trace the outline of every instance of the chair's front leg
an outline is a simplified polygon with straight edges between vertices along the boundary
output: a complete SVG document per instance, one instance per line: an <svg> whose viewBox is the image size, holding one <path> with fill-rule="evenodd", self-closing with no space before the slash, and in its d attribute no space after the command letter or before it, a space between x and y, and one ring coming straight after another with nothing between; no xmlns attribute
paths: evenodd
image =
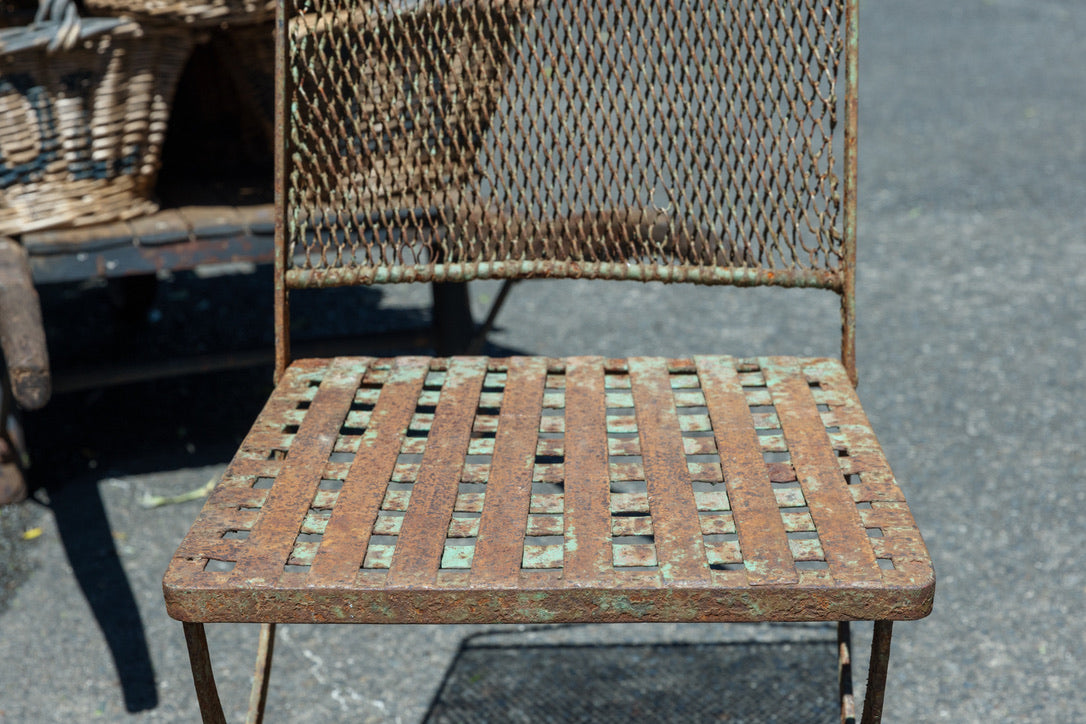
<svg viewBox="0 0 1086 724"><path fill-rule="evenodd" d="M196 692L204 724L226 724L215 682L203 624L184 622L183 624Z"/></svg>
<svg viewBox="0 0 1086 724"><path fill-rule="evenodd" d="M892 632L892 621L875 621L873 635L867 687L861 724L877 724L881 722Z"/></svg>

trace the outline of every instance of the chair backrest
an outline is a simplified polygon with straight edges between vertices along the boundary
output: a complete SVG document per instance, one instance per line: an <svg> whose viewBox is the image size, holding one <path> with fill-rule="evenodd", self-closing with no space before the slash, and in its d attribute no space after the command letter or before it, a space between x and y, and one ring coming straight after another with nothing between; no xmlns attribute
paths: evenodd
<svg viewBox="0 0 1086 724"><path fill-rule="evenodd" d="M852 296L855 240L856 0L282 0L278 39L277 180L279 211L279 289L284 301L287 289L348 284L547 276L820 287L842 294L843 358L852 375Z"/></svg>

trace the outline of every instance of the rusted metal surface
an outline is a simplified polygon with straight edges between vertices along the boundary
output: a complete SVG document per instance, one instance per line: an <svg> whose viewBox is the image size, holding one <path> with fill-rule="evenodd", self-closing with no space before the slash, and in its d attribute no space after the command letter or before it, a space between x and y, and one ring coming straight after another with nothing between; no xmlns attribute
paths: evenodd
<svg viewBox="0 0 1086 724"><path fill-rule="evenodd" d="M77 281L93 278L109 278L167 270L191 269L202 265L247 262L256 264L272 262L274 255L273 205L266 204L246 207L187 207L169 210L133 220L76 229L55 230L24 235L22 241L28 252L33 279L37 284Z"/></svg>
<svg viewBox="0 0 1086 724"><path fill-rule="evenodd" d="M271 668L274 652L276 623L265 623L261 627L254 670L253 683L250 694L246 724L261 724L265 711L269 689Z"/></svg>
<svg viewBox="0 0 1086 724"><path fill-rule="evenodd" d="M291 359L291 343L289 331L290 308L285 276L288 265L289 246L285 242L289 225L288 216L290 212L283 193L287 183L289 156L287 145L290 135L289 124L289 99L294 95L294 79L288 70L288 55L287 22L295 7L287 0L280 0L276 5L275 48L275 93L274 126L275 130L274 167L275 208L274 213L275 236L274 279L274 306L273 315L275 342L275 362L274 381L278 383Z"/></svg>
<svg viewBox="0 0 1086 724"><path fill-rule="evenodd" d="M563 490L561 514L564 522L563 560L564 576L575 585L589 585L593 582L607 582L612 568L612 555L611 494L608 466L607 406L603 358L584 357L568 359L565 371L563 393L565 406L562 431L562 442L561 457L567 475L580 483Z"/></svg>
<svg viewBox="0 0 1086 724"><path fill-rule="evenodd" d="M531 258L511 261L481 261L469 263L452 262L409 266L341 267L322 269L291 268L284 273L289 288L324 288L359 285L427 282L462 282L491 279L556 278L590 278L612 280L655 281L667 283L683 282L710 285L753 286L771 285L798 288L819 288L840 291L844 285L843 272L836 270L785 269L781 270L717 267L674 267L667 265L644 265L621 262L573 261L562 259Z"/></svg>
<svg viewBox="0 0 1086 724"><path fill-rule="evenodd" d="M515 358L510 360L504 385L490 389L501 389L501 409L495 433L485 489L491 496L492 503L484 506L479 516L478 534L472 561L472 584L515 585L521 571L525 541L528 531L533 470L539 455L539 438L547 371L546 361L538 358ZM487 452L486 446L479 446L478 452ZM489 438L474 438L480 442Z"/></svg>
<svg viewBox="0 0 1086 724"><path fill-rule="evenodd" d="M653 536L662 577L667 584L704 585L709 582L710 574L695 501L692 477L683 448L682 432L666 361L660 358L636 358L629 361L629 374L637 429L641 444L642 474L632 473L631 477L644 477L652 524Z"/></svg>
<svg viewBox="0 0 1086 724"><path fill-rule="evenodd" d="M179 620L378 623L905 620L929 614L935 587L931 560L855 395L856 0L542 3L537 0L423 0L379 6L359 0L282 0L278 16L276 150L276 391L175 556L163 582L169 614ZM559 277L826 288L842 296L842 361L790 358L599 359L346 359L289 361L289 290L306 286ZM873 654L886 658L889 628L880 623ZM868 691L874 718L881 709L881 681ZM842 713L847 718L852 694L842 682ZM842 673L851 665L843 638Z"/></svg>
<svg viewBox="0 0 1086 724"><path fill-rule="evenodd" d="M929 612L934 579L926 550L868 426L851 409L858 405L844 368L835 360L700 358L686 360L402 359L339 358L331 362L301 361L291 366L171 564L164 583L170 615L192 621L457 622L911 619ZM789 544L786 558L743 545L753 523L771 529L760 534ZM755 439L764 462L744 467L741 481L723 457ZM744 487L771 491L773 514L745 499ZM738 396L747 409L745 426L719 411ZM820 435L822 455L810 450Z"/></svg>
<svg viewBox="0 0 1086 724"><path fill-rule="evenodd" d="M798 582L798 573L792 560L786 531L775 523L779 513L770 478L766 474L766 464L753 417L734 366L709 358L696 358L700 383L706 391L705 398L730 503L735 515L737 535L746 568L752 584L766 583L789 584Z"/></svg>
<svg viewBox="0 0 1086 724"><path fill-rule="evenodd" d="M849 491L847 478L842 475L841 467L825 425L815 405L809 381L790 360L776 359L762 362L764 375L786 444L786 452L795 469L831 573L836 577L846 576L856 581L879 581L881 577L876 558Z"/></svg>
<svg viewBox="0 0 1086 724"><path fill-rule="evenodd" d="M222 710L218 695L203 625L199 623L191 623L185 622L184 631L202 717L205 724L227 724Z"/></svg>
<svg viewBox="0 0 1086 724"><path fill-rule="evenodd" d="M867 685L867 691L861 724L879 724L882 719L882 715L892 633L892 621L886 620L876 620L874 624L872 643L872 650Z"/></svg>
<svg viewBox="0 0 1086 724"><path fill-rule="evenodd" d="M844 199L842 206L843 220L841 294L842 331L841 336L841 359L854 387L858 384L855 354L856 311L855 294L855 271L857 248L857 209L856 198L858 182L858 33L859 29L858 12L859 1L846 2L844 22L844 67L845 83L844 112L843 183L842 188Z"/></svg>
<svg viewBox="0 0 1086 724"><path fill-rule="evenodd" d="M388 585L396 587L428 586L434 583L442 566L446 540L459 491L459 486L475 417L472 412L477 405L486 372L486 361L482 358L456 358L451 361L445 374L445 381L431 422L427 443L427 452L419 464L411 488L409 505L405 512L388 575Z"/></svg>
<svg viewBox="0 0 1086 724"><path fill-rule="evenodd" d="M414 403L421 392L428 370L426 359L401 358L401 362L386 384L390 393L379 397L370 414L349 471L323 533L322 546L324 554L315 561L311 571L315 585L350 585L362 565L372 532L377 524L377 518L416 407Z"/></svg>
<svg viewBox="0 0 1086 724"><path fill-rule="evenodd" d="M47 402L51 394L51 382L49 361L39 299L33 284L25 250L12 239L0 236L0 344L6 369L0 373L6 373L11 387L4 387L21 407L28 409L38 409Z"/></svg>
<svg viewBox="0 0 1086 724"><path fill-rule="evenodd" d="M852 671L852 649L850 625L849 621L842 621L837 624L839 702L840 700L840 724L856 724L856 713Z"/></svg>
<svg viewBox="0 0 1086 724"><path fill-rule="evenodd" d="M849 269L841 209L852 203L839 130L846 2L695 1L669 4L617 4L601 0L554 4L525 0L419 0L395 11L348 0L298 0L287 4L285 109L290 109L281 150L289 286L547 276L842 287ZM429 93L405 93L404 77Z"/></svg>
<svg viewBox="0 0 1086 724"><path fill-rule="evenodd" d="M262 513L248 538L249 543L233 577L241 585L271 585L288 561L296 539L321 480L321 472L333 450L335 435L346 417L367 364L366 359L337 358L330 364L294 437L297 444L284 451L282 469L277 479L284 481L283 485L272 487L262 508Z"/></svg>

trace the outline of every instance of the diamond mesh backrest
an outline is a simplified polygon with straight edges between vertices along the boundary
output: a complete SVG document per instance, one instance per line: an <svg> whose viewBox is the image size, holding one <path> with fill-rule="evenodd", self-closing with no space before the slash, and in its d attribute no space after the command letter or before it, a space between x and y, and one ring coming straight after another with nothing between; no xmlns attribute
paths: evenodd
<svg viewBox="0 0 1086 724"><path fill-rule="evenodd" d="M841 287L845 258L843 209L842 118L846 0L389 0L286 0L285 262L287 287L543 275Z"/></svg>

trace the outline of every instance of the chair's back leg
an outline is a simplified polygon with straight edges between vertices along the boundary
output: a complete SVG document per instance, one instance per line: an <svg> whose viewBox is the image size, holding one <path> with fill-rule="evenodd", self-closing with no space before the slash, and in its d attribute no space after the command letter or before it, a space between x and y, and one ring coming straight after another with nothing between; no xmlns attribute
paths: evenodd
<svg viewBox="0 0 1086 724"><path fill-rule="evenodd" d="M873 635L867 686L861 724L877 724L881 722L892 632L892 621L875 621Z"/></svg>
<svg viewBox="0 0 1086 724"><path fill-rule="evenodd" d="M838 622L838 637L839 697L841 724L855 724L855 699L853 689L853 684L851 658L851 643L850 624L846 621Z"/></svg>
<svg viewBox="0 0 1086 724"><path fill-rule="evenodd" d="M183 624L193 677L202 718L203 724L226 724L215 682L206 640L203 624L184 622Z"/></svg>
<svg viewBox="0 0 1086 724"><path fill-rule="evenodd" d="M841 361L854 388L858 385L858 374L856 364L855 339L856 328L855 309L855 293L854 284L850 279L846 284L842 295L841 310L842 323L841 332Z"/></svg>
<svg viewBox="0 0 1086 724"><path fill-rule="evenodd" d="M497 318L506 300L511 289L519 280L512 278L504 281L488 312L487 317L475 332L467 351L467 355L478 355L482 353L487 343L487 337L494 327Z"/></svg>
<svg viewBox="0 0 1086 724"><path fill-rule="evenodd" d="M444 357L463 354L468 350L476 330L470 307L470 300L467 282L432 282L434 348L437 356Z"/></svg>
<svg viewBox="0 0 1086 724"><path fill-rule="evenodd" d="M262 624L260 635L252 688L250 694L246 724L262 724L266 704L274 647L276 628L276 623Z"/></svg>

